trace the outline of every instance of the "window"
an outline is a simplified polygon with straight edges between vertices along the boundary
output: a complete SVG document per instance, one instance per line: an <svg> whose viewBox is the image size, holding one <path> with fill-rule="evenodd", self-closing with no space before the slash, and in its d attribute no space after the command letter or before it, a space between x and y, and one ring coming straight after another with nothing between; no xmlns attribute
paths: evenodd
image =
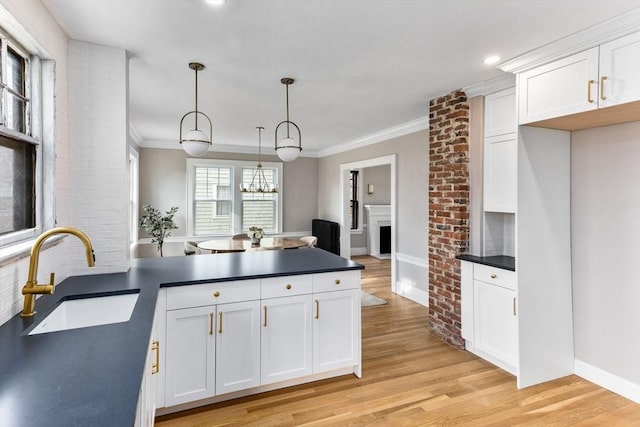
<svg viewBox="0 0 640 427"><path fill-rule="evenodd" d="M29 55L25 49L13 41L4 30L0 29L0 166L0 238L0 247L36 236L46 226L53 225L53 168L43 168L44 161L53 163L53 154L44 154L42 148L43 138L52 144L52 135L42 135L42 126L46 125L53 129L53 62ZM52 181L44 195L43 179L44 175ZM31 79L39 81L37 92L31 93ZM40 126L32 127L32 117ZM44 92L51 95L51 99L45 99ZM32 96L37 102L32 102Z"/></svg>
<svg viewBox="0 0 640 427"><path fill-rule="evenodd" d="M281 193L241 193L240 182L248 188L256 169L256 162L228 161L209 159L187 159L188 204L187 211L188 234L194 236L219 235L231 235L245 232L252 226L261 227L266 233L278 233L282 231ZM263 163L263 172L270 185L282 189L282 163Z"/></svg>
<svg viewBox="0 0 640 427"><path fill-rule="evenodd" d="M350 173L349 192L350 190L350 202L351 230L355 230L359 229L359 202L358 198L359 190L359 170L351 170Z"/></svg>

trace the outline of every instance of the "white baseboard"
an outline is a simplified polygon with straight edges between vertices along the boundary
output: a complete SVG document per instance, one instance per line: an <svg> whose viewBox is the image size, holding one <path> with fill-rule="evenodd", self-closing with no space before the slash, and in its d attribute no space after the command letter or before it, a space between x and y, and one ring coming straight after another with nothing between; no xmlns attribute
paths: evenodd
<svg viewBox="0 0 640 427"><path fill-rule="evenodd" d="M367 248L365 247L352 247L351 250L351 256L367 255Z"/></svg>
<svg viewBox="0 0 640 427"><path fill-rule="evenodd" d="M403 262L427 269L428 271L428 263L427 258L421 258L406 254L402 253L396 252L396 260L399 262Z"/></svg>
<svg viewBox="0 0 640 427"><path fill-rule="evenodd" d="M574 370L575 374L583 378L637 403L640 403L640 385L631 382L625 379L603 370L580 360L575 359L574 364Z"/></svg>
<svg viewBox="0 0 640 427"><path fill-rule="evenodd" d="M396 293L421 305L428 307L428 292L416 288L408 284L400 282L396 282Z"/></svg>
<svg viewBox="0 0 640 427"><path fill-rule="evenodd" d="M475 347L471 341L465 340L465 349L470 352L483 359L493 364L515 376L517 376L517 369L513 366Z"/></svg>

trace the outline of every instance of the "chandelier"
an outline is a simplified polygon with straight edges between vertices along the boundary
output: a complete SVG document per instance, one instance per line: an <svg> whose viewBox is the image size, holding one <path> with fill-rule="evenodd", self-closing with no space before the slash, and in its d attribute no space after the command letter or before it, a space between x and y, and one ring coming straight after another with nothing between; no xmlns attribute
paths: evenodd
<svg viewBox="0 0 640 427"><path fill-rule="evenodd" d="M280 159L284 161L291 161L296 159L302 150L301 145L301 135L299 127L293 122L289 120L289 85L294 83L294 78L282 78L280 82L286 86L286 120L281 122L276 126L275 133L275 150ZM286 124L286 137L278 141L278 129L282 124ZM298 136L297 141L290 135L290 127L292 126L296 128Z"/></svg>
<svg viewBox="0 0 640 427"><path fill-rule="evenodd" d="M255 127L258 131L259 147L257 167L253 174L251 182L248 188L241 183L240 186L241 192L246 193L277 193L277 188L273 183L270 185L264 174L261 156L261 133L264 127Z"/></svg>
<svg viewBox="0 0 640 427"><path fill-rule="evenodd" d="M200 156L207 152L212 145L211 139L212 131L212 123L208 116L198 110L198 72L205 68L203 64L195 62L189 63L189 68L195 71L195 110L189 112L184 115L180 122L180 143L184 151L191 156ZM185 118L194 113L195 124L195 128L186 132L183 139L183 126ZM204 116L209 123L210 130L208 136L202 131L198 129L198 119L199 115Z"/></svg>

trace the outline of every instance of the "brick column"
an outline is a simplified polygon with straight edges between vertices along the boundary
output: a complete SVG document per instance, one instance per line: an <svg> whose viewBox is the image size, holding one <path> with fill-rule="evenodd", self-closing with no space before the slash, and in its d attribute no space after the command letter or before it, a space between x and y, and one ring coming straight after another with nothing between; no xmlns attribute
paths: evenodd
<svg viewBox="0 0 640 427"><path fill-rule="evenodd" d="M469 230L469 105L464 91L458 90L449 94L430 101L429 176L429 247L428 251L429 269L429 306L430 330L446 342L459 347L465 346L461 334L460 262L454 257L467 249Z"/></svg>

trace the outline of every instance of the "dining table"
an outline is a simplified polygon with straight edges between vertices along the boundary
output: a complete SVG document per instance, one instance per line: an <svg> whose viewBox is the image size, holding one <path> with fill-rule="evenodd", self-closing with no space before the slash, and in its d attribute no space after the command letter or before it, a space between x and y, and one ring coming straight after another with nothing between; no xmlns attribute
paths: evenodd
<svg viewBox="0 0 640 427"><path fill-rule="evenodd" d="M234 239L230 238L206 240L198 243L198 248L212 253L245 252L265 250L291 249L309 246L306 242L296 237L262 237L259 244L255 244L249 239Z"/></svg>

